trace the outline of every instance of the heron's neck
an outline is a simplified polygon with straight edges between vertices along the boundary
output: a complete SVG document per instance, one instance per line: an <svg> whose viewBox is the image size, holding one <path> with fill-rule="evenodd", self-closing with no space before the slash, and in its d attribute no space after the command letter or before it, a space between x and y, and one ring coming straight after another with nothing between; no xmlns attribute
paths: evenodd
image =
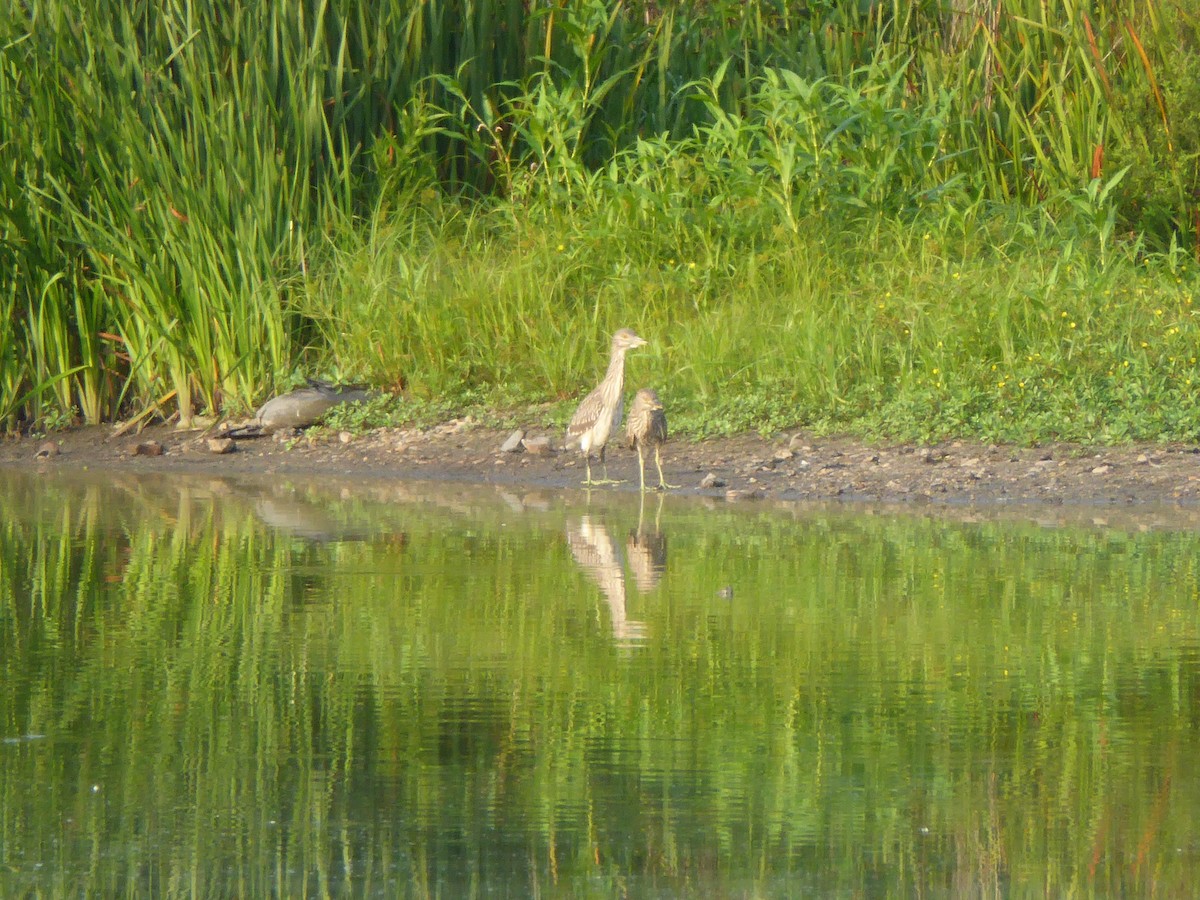
<svg viewBox="0 0 1200 900"><path fill-rule="evenodd" d="M612 353L605 380L614 379L614 383L620 387L623 383L623 373L625 357L625 348L614 349Z"/></svg>

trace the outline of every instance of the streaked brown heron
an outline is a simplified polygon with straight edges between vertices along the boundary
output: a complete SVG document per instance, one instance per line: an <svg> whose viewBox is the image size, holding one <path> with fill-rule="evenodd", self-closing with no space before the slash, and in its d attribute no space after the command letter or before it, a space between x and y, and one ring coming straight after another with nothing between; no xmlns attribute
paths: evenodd
<svg viewBox="0 0 1200 900"><path fill-rule="evenodd" d="M609 483L605 461L605 447L613 431L619 428L623 411L623 388L625 355L628 350L645 345L646 341L630 329L620 329L613 335L609 365L604 379L580 404L567 427L567 445L577 445L584 455L587 474L584 485ZM597 450L604 470L604 480L599 483L592 480L590 468L591 454Z"/></svg>
<svg viewBox="0 0 1200 900"><path fill-rule="evenodd" d="M637 449L639 460L639 474L641 491L645 491L644 465L644 453L652 448L659 479L658 490L679 487L665 482L661 466L660 449L667 439L667 422L663 405L657 393L651 389L642 389L637 392L630 411L626 427L626 437L628 445Z"/></svg>

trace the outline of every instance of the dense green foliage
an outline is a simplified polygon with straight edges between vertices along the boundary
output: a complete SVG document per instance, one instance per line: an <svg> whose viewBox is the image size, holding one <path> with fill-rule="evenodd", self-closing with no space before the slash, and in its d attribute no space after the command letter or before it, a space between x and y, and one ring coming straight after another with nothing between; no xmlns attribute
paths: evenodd
<svg viewBox="0 0 1200 900"><path fill-rule="evenodd" d="M377 485L366 494L338 484L300 488L184 478L60 480L0 471L0 747L0 893L176 896L775 895L956 895L1187 895L1199 874L1190 844L1200 795L1197 657L1198 531L982 522L802 509L794 517L750 507L705 508L673 498L644 509L608 496L585 509L594 541L605 534L627 552L628 574L594 580L563 536L586 521L569 497L498 500L460 486ZM659 581L642 580L632 547L637 529L665 567ZM616 595L640 641L614 641Z"/></svg>
<svg viewBox="0 0 1200 900"><path fill-rule="evenodd" d="M566 401L596 376L610 331L631 324L655 342L636 378L654 380L679 423L695 433L800 424L920 437L955 434L1026 439L1194 438L1200 422L1183 401L1195 376L1192 296L1198 240L1198 21L1186 5L975 2L960 10L920 4L721 2L685 5L578 0L544 7L511 0L307 4L26 2L0 9L0 316L0 422L9 429L143 413L218 414L242 410L305 373L364 378L460 408Z"/></svg>

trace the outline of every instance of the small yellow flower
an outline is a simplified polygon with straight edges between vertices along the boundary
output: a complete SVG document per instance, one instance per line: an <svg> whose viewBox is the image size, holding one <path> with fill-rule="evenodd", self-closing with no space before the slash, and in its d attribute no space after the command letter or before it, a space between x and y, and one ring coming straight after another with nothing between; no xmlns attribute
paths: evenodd
<svg viewBox="0 0 1200 900"><path fill-rule="evenodd" d="M696 262L692 261L688 263L688 268L694 270L696 267Z"/></svg>
<svg viewBox="0 0 1200 900"><path fill-rule="evenodd" d="M1073 321L1071 322L1070 322L1069 326L1071 329L1075 329L1077 327L1075 322Z"/></svg>
<svg viewBox="0 0 1200 900"><path fill-rule="evenodd" d="M557 245L557 252L561 252L565 250L565 245L561 243Z"/></svg>
<svg viewBox="0 0 1200 900"><path fill-rule="evenodd" d="M932 374L935 375L939 374L940 369L936 367L932 369Z"/></svg>
<svg viewBox="0 0 1200 900"><path fill-rule="evenodd" d="M1065 311L1061 311L1060 316L1060 317L1064 319L1068 317L1068 313Z"/></svg>
<svg viewBox="0 0 1200 900"><path fill-rule="evenodd" d="M1162 316L1164 311L1160 308L1159 308L1155 310L1155 315L1158 316Z"/></svg>
<svg viewBox="0 0 1200 900"><path fill-rule="evenodd" d="M1025 383L1024 381L1020 381L1019 380L1018 385L1021 389L1025 389Z"/></svg>
<svg viewBox="0 0 1200 900"><path fill-rule="evenodd" d="M1140 345L1141 345L1142 348L1147 348L1150 346L1149 345L1146 341L1142 341Z"/></svg>
<svg viewBox="0 0 1200 900"><path fill-rule="evenodd" d="M1130 364L1129 360L1125 360L1122 365L1126 368L1130 366Z"/></svg>

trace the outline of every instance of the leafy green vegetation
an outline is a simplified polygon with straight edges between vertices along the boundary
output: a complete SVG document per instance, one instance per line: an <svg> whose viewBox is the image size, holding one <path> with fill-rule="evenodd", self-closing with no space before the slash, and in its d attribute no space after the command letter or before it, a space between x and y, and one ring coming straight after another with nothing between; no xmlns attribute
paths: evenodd
<svg viewBox="0 0 1200 900"><path fill-rule="evenodd" d="M11 5L0 12L0 311L13 326L0 334L0 423L8 429L105 420L155 408L186 421L197 412L236 414L305 374L367 381L401 394L392 422L435 409L489 420L538 415L557 423L600 373L610 332L631 325L653 343L630 359L630 381L660 389L675 427L695 435L799 426L917 440L956 435L995 440L1196 439L1200 419L1192 407L1200 181L1195 139L1200 25L1183 6L1120 2L1086 10L1065 2L975 3L953 10L919 4L720 2L682 5L581 0L529 10L517 0L358 4L109 5L90 2Z"/></svg>

